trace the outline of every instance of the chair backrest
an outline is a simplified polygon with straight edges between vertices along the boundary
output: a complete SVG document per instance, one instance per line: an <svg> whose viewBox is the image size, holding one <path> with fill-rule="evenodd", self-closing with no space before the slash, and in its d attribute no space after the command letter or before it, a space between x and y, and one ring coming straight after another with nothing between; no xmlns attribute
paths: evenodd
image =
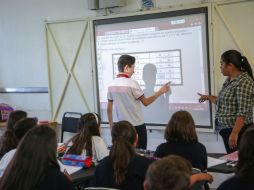
<svg viewBox="0 0 254 190"><path fill-rule="evenodd" d="M63 136L64 132L77 133L78 127L78 122L80 118L82 115L82 113L74 112L65 112L62 119L61 136L61 142L63 142Z"/></svg>

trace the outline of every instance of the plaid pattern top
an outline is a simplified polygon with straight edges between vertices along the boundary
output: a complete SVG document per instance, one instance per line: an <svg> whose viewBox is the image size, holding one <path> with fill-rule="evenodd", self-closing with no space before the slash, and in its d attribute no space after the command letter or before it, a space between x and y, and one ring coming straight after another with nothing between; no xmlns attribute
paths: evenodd
<svg viewBox="0 0 254 190"><path fill-rule="evenodd" d="M219 93L216 106L216 112L215 117L218 121L218 122L224 126L233 127L237 117L240 116L244 116L245 118L245 125L253 122L253 117L254 95L254 82L247 72L243 72L243 73L238 76L238 77L231 81L228 79L225 81L221 90Z"/></svg>

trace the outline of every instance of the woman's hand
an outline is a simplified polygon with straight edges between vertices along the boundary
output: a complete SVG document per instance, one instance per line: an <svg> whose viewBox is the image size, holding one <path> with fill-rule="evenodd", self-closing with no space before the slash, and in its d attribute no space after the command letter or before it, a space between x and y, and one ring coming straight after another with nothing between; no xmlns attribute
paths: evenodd
<svg viewBox="0 0 254 190"><path fill-rule="evenodd" d="M205 95L198 93L199 97L200 95L199 102L200 103L201 103L205 101L209 100L209 96L207 95Z"/></svg>
<svg viewBox="0 0 254 190"><path fill-rule="evenodd" d="M229 145L231 149L233 149L237 147L237 143L238 135L236 132L232 131L229 137Z"/></svg>
<svg viewBox="0 0 254 190"><path fill-rule="evenodd" d="M207 101L207 100L213 102L211 103L216 103L217 97L215 96L208 95L204 95L200 93L197 94L200 96L199 101L201 103Z"/></svg>
<svg viewBox="0 0 254 190"><path fill-rule="evenodd" d="M228 140L229 146L232 149L236 148L237 146L238 137L239 133L244 125L245 121L245 117L241 116L238 116L236 119L235 123L233 127L233 129L230 135Z"/></svg>

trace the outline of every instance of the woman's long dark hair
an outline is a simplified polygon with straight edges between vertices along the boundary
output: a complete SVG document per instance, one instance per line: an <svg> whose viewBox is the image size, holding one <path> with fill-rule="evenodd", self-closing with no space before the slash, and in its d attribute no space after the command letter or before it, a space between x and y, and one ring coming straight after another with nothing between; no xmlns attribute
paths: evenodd
<svg viewBox="0 0 254 190"><path fill-rule="evenodd" d="M15 137L13 130L14 130L14 126L16 123L18 121L26 117L27 117L27 113L25 111L19 110L15 110L17 111L12 111L9 116L6 127L7 128L5 132L2 137L1 141L0 150L0 157L1 157L6 153L12 149L16 148L17 144L18 143L16 138Z"/></svg>
<svg viewBox="0 0 254 190"><path fill-rule="evenodd" d="M42 126L35 127L27 132L23 139L22 139L12 160L9 164L4 173L1 179L0 184L0 190L32 190L36 189L45 178L49 167L54 167L59 169L56 157L56 149L57 145L56 138L56 132L47 125L40 125Z"/></svg>
<svg viewBox="0 0 254 190"><path fill-rule="evenodd" d="M166 127L164 136L167 141L184 142L190 143L194 142L198 142L198 139L197 134L195 128L195 124L193 119L190 113L186 111L178 111L174 113L168 123L167 127Z"/></svg>
<svg viewBox="0 0 254 190"><path fill-rule="evenodd" d="M135 129L132 124L127 121L119 121L113 125L111 133L112 137L112 143L113 143L112 147L110 151L110 158L113 164L114 176L115 183L118 185L122 184L125 180L125 176L127 172L128 165L130 162L134 157L136 153L135 152L134 143L137 137L137 134Z"/></svg>
<svg viewBox="0 0 254 190"><path fill-rule="evenodd" d="M67 152L67 154L74 154L79 155L81 154L83 149L84 149L85 147L87 156L91 157L93 156L92 149L92 136L100 136L100 124L101 120L99 115L95 113L88 113L81 116L78 126L79 130L79 132L70 140L74 143L73 144L69 149Z"/></svg>
<svg viewBox="0 0 254 190"><path fill-rule="evenodd" d="M236 175L242 176L245 177L254 177L254 136L254 126L253 124L250 128L245 131L241 139L239 149L239 157L237 166L237 170Z"/></svg>
<svg viewBox="0 0 254 190"><path fill-rule="evenodd" d="M225 52L221 55L221 60L227 64L232 63L235 67L241 71L247 72L252 79L253 79L253 74L252 69L246 57L241 55L241 53L235 50L229 50Z"/></svg>

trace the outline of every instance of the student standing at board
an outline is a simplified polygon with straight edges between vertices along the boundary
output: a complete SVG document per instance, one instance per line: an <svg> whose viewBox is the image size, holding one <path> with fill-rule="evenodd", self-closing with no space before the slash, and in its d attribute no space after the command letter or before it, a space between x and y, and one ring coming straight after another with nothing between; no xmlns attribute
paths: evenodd
<svg viewBox="0 0 254 190"><path fill-rule="evenodd" d="M224 83L221 90L218 95L218 97L209 95L205 95L199 94L200 96L199 101L202 102L208 100L216 104L215 125L220 134L222 136L227 153L235 151L242 134L253 122L253 116L254 94L254 88L253 73L250 65L246 57L241 55L241 53L235 50L228 50L221 55L221 64L220 68L223 75L228 77Z"/></svg>
<svg viewBox="0 0 254 190"><path fill-rule="evenodd" d="M137 81L131 79L132 74L133 76L135 65L135 57L128 55L121 55L118 61L118 69L119 73L116 78L109 86L107 95L108 99L107 111L110 128L112 128L113 122L113 102L116 114L117 121L125 120L129 121L133 125L134 125L138 134L138 144L137 148L146 149L147 145L147 134L142 111L141 110L141 102L145 106L147 106L153 102L161 95L169 91L170 87L168 83L163 86L153 95L147 98L146 98Z"/></svg>

